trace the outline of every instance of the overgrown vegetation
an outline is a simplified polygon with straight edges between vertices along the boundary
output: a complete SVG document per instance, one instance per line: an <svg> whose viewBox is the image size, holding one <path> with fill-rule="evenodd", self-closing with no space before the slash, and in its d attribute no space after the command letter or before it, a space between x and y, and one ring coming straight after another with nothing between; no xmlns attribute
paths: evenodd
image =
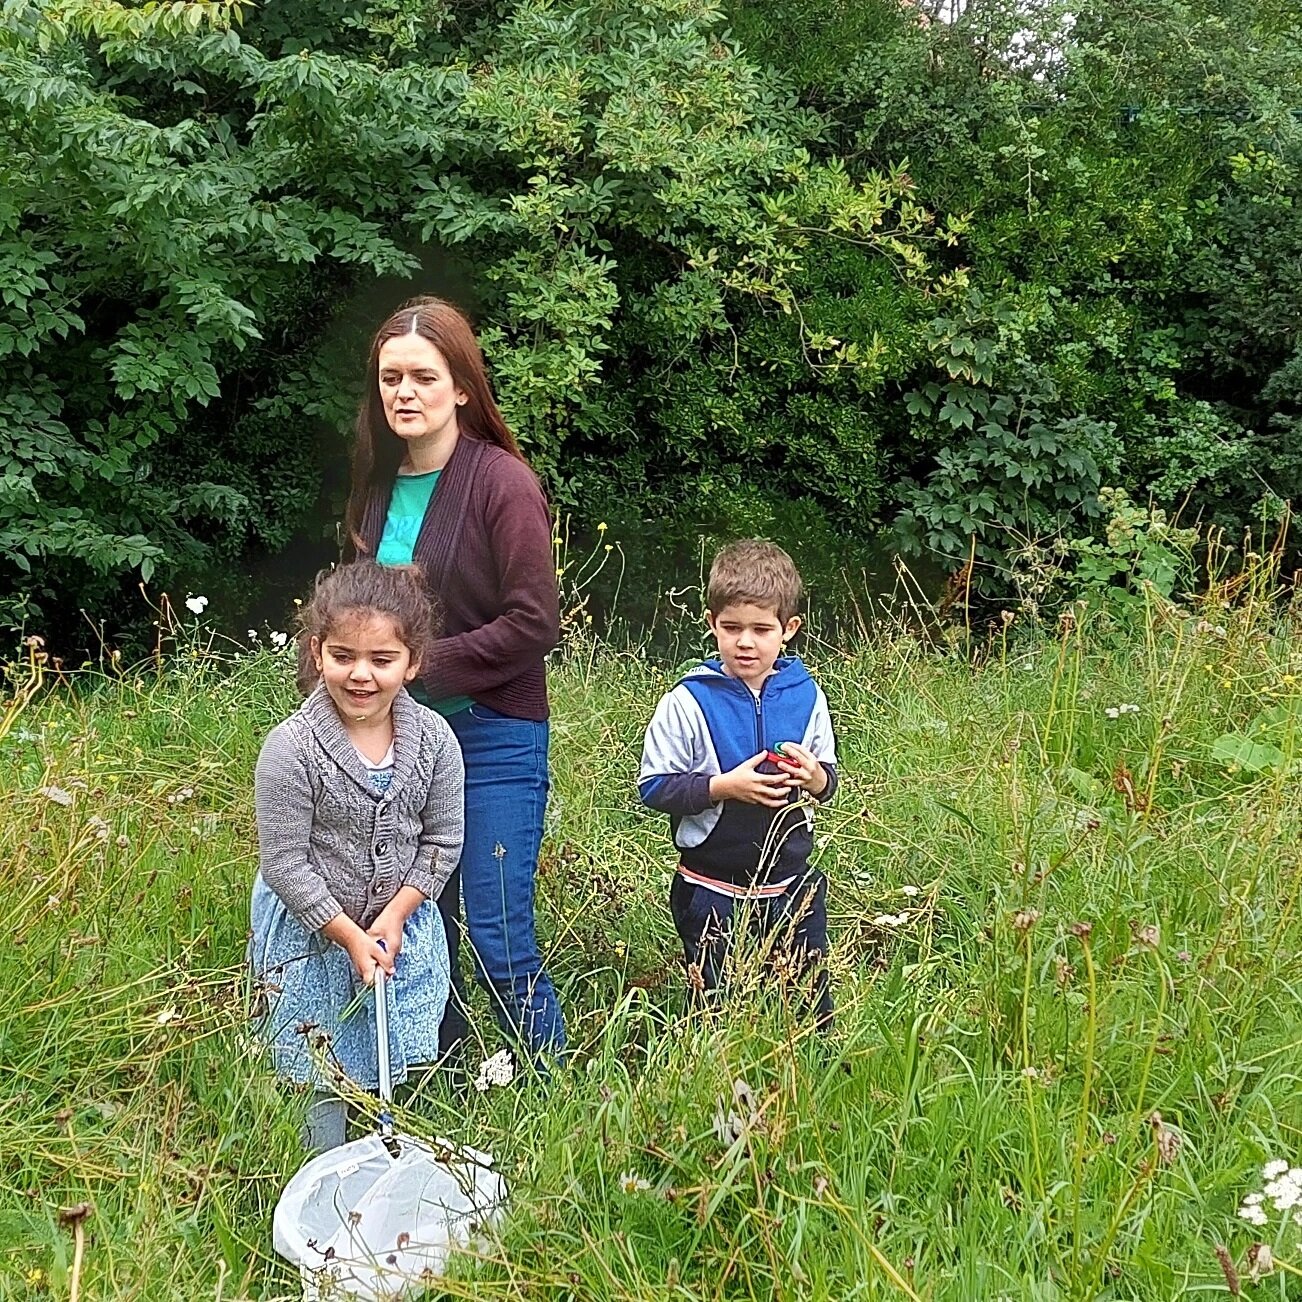
<svg viewBox="0 0 1302 1302"><path fill-rule="evenodd" d="M806 526L865 536L886 527L953 570L974 556L978 591L1001 592L1016 549L1095 532L1101 488L1236 529L1294 497L1299 482L1302 27L1287 0L1153 0L1139 18L1111 3L830 1L603 0L590 6L537 0L284 0L124 6L113 0L6 0L0 29L0 619L67 634L79 606L121 625L148 619L141 604L116 599L143 577L206 587L337 519L342 455L368 330L405 292L441 289L478 311L503 403L560 506L589 521L675 520L784 530L797 501Z"/></svg>
<svg viewBox="0 0 1302 1302"><path fill-rule="evenodd" d="M1263 1199L1264 1225L1237 1214L1268 1160L1302 1165L1296 1029L1302 1022L1298 765L1302 664L1293 609L1280 614L1261 562L1190 610L1148 593L1136 609L1076 604L1053 636L1021 630L1021 615L979 642L931 649L903 630L848 653L810 647L839 725L844 792L821 816L818 856L830 879L838 1026L825 1044L758 994L713 1018L686 1017L665 894L672 858L661 820L637 809L633 785L641 727L671 673L639 653L572 637L554 672L554 795L540 883L542 922L578 1053L552 1081L460 1094L436 1080L407 1102L403 1125L493 1150L512 1187L505 1229L436 1296L561 1299L1146 1299L1228 1294L1226 1260L1244 1297L1297 1297L1302 1228ZM255 859L248 778L262 734L293 705L291 652L221 655L190 618L161 662L36 687L31 648L13 670L2 740L1 906L10 938L0 963L0 1297L67 1297L73 1250L59 1208L91 1202L81 1297L297 1297L298 1284L269 1254L270 1209L295 1166L302 1101L280 1091L247 1034L241 962Z"/></svg>

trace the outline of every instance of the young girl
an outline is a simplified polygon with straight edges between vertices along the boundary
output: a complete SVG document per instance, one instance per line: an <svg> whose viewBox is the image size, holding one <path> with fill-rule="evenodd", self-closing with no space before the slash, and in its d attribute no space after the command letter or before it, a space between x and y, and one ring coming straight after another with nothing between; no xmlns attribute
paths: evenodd
<svg viewBox="0 0 1302 1302"><path fill-rule="evenodd" d="M272 730L261 749L254 778L261 868L253 888L250 954L255 979L269 997L265 1027L280 1075L315 1087L304 1144L316 1153L345 1142L346 1104L326 1089L319 1066L322 1054L358 1085L378 1088L374 1005L356 996L381 967L388 977L390 1055L394 1083L404 1080L408 1067L438 1059L438 1030L450 989L447 943L435 900L458 862L463 838L463 768L458 742L444 719L416 703L403 689L416 675L433 637L433 618L418 572L409 567L382 567L368 561L342 566L320 580L302 616L303 643L320 681L297 712Z"/></svg>

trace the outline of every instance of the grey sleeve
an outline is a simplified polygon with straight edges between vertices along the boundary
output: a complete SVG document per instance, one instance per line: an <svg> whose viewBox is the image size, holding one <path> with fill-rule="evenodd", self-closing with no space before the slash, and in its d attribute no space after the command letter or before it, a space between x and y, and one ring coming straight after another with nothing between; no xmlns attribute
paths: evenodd
<svg viewBox="0 0 1302 1302"><path fill-rule="evenodd" d="M672 815L685 816L701 813L715 805L709 794L710 778L720 772L717 760L712 762L701 741L698 725L703 725L698 708L690 695L674 689L662 698L646 731L638 782L639 797L645 805Z"/></svg>
<svg viewBox="0 0 1302 1302"><path fill-rule="evenodd" d="M254 782L261 876L269 888L280 898L289 912L309 931L318 931L343 911L324 878L311 862L309 851L314 807L313 794L305 760L289 728L283 723L273 730L262 747L256 766Z"/></svg>
<svg viewBox="0 0 1302 1302"><path fill-rule="evenodd" d="M821 763L828 777L828 784L819 799L820 803L828 803L834 798L839 782L834 735L828 704L822 688L817 687L815 706L811 716L804 743Z"/></svg>
<svg viewBox="0 0 1302 1302"><path fill-rule="evenodd" d="M433 730L434 763L426 803L421 815L422 827L414 861L403 883L412 886L431 899L437 898L460 860L464 836L464 766L459 744L450 726L440 716L432 715L438 721Z"/></svg>

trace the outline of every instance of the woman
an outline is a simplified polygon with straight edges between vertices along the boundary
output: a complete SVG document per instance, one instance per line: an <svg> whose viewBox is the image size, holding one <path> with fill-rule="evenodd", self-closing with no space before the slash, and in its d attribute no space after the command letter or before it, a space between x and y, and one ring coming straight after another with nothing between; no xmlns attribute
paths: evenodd
<svg viewBox="0 0 1302 1302"><path fill-rule="evenodd" d="M566 1045L563 1018L535 939L534 883L548 787L548 709L544 657L559 641L559 610L548 509L540 487L494 402L474 332L460 310L437 298L413 299L382 324L372 344L367 394L360 408L347 521L346 556L373 556L382 564L416 563L441 614L442 633L423 664L412 694L446 717L461 745L465 766L465 841L461 862L438 900L447 934L455 992L439 1035L443 1052L455 1048L466 1032L459 962L461 896L478 979L489 992L499 1024L533 1055L558 1055Z"/></svg>

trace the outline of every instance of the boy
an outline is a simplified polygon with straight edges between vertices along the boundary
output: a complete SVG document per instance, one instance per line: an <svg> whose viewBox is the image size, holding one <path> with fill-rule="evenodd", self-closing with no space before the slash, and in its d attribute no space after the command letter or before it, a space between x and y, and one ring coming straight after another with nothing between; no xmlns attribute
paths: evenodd
<svg viewBox="0 0 1302 1302"><path fill-rule="evenodd" d="M834 740L826 699L799 659L780 655L800 626L801 579L789 555L771 543L750 539L723 548L713 560L707 590L707 620L720 654L692 670L661 700L646 733L638 790L643 803L669 814L680 861L670 892L670 910L684 946L690 987L709 992L719 987L736 920L750 918L750 929L788 973L801 977L821 1029L830 1026L832 1005L823 959L826 949L826 878L807 864L812 847L813 812L805 793L819 803L830 800L837 786Z"/></svg>

